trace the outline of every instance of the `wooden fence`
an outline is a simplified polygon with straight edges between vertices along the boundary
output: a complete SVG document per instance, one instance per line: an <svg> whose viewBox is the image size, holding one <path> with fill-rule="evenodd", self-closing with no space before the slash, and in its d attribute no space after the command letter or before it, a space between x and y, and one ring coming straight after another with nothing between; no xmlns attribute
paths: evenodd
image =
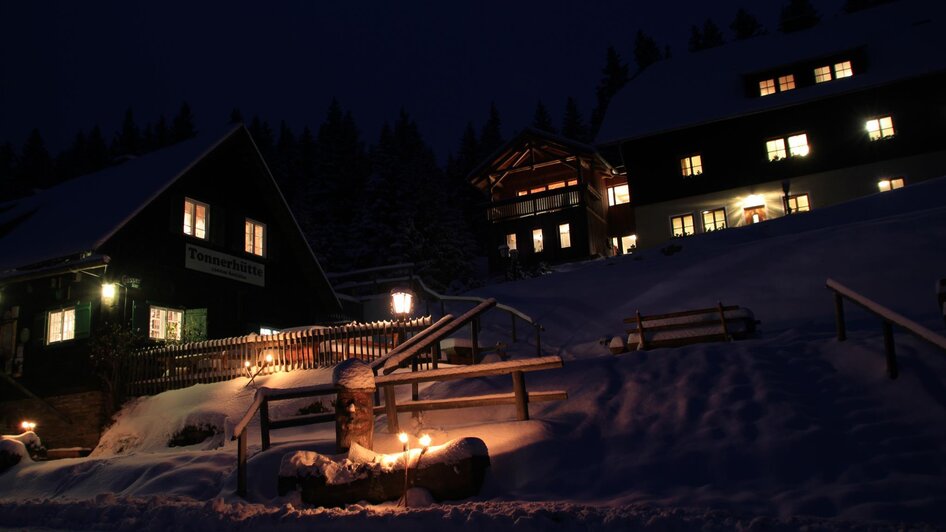
<svg viewBox="0 0 946 532"><path fill-rule="evenodd" d="M402 322L377 322L329 327L318 326L299 328L270 335L249 335L222 339L158 346L144 349L131 354L125 362L123 382L128 396L148 395L201 383L207 383L295 369L309 369L334 365L348 358L359 358L369 362L384 356L398 344L431 324L430 316Z"/></svg>

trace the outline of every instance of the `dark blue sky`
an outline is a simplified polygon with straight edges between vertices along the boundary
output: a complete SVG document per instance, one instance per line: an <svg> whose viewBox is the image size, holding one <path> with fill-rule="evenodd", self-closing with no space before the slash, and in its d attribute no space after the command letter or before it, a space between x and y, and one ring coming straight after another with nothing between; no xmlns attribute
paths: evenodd
<svg viewBox="0 0 946 532"><path fill-rule="evenodd" d="M256 113L276 126L283 118L297 131L305 124L317 128L333 95L352 111L366 141L373 144L383 121L392 121L403 106L414 118L441 160L456 147L467 120L482 125L491 101L497 102L506 136L530 123L537 100L543 99L558 122L567 95L577 97L586 120L590 114L607 44L613 43L626 61L632 62L633 39L638 27L672 47L674 54L685 54L690 27L711 16L726 32L738 6L744 5L771 31L775 31L781 1L717 0L669 0L651 3L626 0L557 1L409 2L365 1L200 2L162 1L43 2L0 0L0 141L9 139L19 148L32 128L38 126L52 152L66 146L79 128L87 130L97 123L110 135L130 105L139 125L176 112L182 100L190 102L200 128L225 123L232 107L239 106L247 120ZM815 1L823 17L835 17L843 0Z"/></svg>

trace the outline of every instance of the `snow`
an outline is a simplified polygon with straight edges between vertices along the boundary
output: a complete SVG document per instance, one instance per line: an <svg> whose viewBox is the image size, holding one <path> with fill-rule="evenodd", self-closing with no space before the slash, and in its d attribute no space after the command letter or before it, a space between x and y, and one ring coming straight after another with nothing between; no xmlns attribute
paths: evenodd
<svg viewBox="0 0 946 532"><path fill-rule="evenodd" d="M358 359L353 358L344 361L336 366L333 371L333 383L343 388L351 390L375 390L375 385L374 374L368 364Z"/></svg>
<svg viewBox="0 0 946 532"><path fill-rule="evenodd" d="M683 239L680 252L668 257L655 250L565 266L551 275L481 287L473 295L494 297L527 313L544 326L543 353L565 358L565 367L526 375L529 391L567 390L568 400L530 404L531 421L517 422L513 405L401 415L400 423L414 438L429 433L435 445L470 436L483 440L492 462L481 495L465 502L406 509L394 506L358 504L339 509L308 508L295 493L279 498L275 479L284 456L299 451L333 454L335 434L332 423L273 431L273 447L261 452L257 421L249 425L248 499L236 497L236 442L231 441L232 427L252 403L256 385L275 389L330 384L331 369L262 374L250 388L240 379L167 392L127 404L90 457L20 464L0 476L0 527L214 531L271 528L377 529L606 530L933 530L946 528L946 362L943 351L894 327L901 376L893 382L885 374L881 320L853 305L846 307L848 341L835 340L833 295L824 282L830 277L923 327L942 332L943 322L932 281L942 278L946 255L946 180L941 178L809 213ZM752 339L612 355L600 339L623 334L625 317L712 306L719 300L750 308L762 324ZM509 393L512 379L504 375L421 385L421 399ZM193 421L223 424L224 439L186 447L167 448L168 438ZM482 342L508 341L509 315L494 310L483 316ZM380 415L376 421L373 452L395 456L403 449ZM271 402L272 419L289 416L312 401L304 399ZM507 345L514 361L535 353L529 338ZM398 400L407 400L410 386L401 386ZM464 312L458 302L448 311Z"/></svg>

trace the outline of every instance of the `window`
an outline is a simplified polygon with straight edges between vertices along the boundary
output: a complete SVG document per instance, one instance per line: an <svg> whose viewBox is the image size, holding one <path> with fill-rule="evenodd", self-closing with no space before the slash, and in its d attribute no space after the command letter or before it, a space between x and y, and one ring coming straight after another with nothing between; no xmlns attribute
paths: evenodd
<svg viewBox="0 0 946 532"><path fill-rule="evenodd" d="M517 191L517 196L524 196L528 194L528 191L524 190L520 191Z"/></svg>
<svg viewBox="0 0 946 532"><path fill-rule="evenodd" d="M184 207L183 230L184 234L202 239L207 239L207 233L209 209L207 204L193 200L189 198L185 198Z"/></svg>
<svg viewBox="0 0 946 532"><path fill-rule="evenodd" d="M530 189L529 193L532 194L543 192L546 190L546 186L540 186L542 187L538 187Z"/></svg>
<svg viewBox="0 0 946 532"><path fill-rule="evenodd" d="M701 156L697 154L681 159L681 172L684 177L700 175L703 173L702 167Z"/></svg>
<svg viewBox="0 0 946 532"><path fill-rule="evenodd" d="M807 156L810 151L806 134L800 134L788 137L789 155L793 157L800 156Z"/></svg>
<svg viewBox="0 0 946 532"><path fill-rule="evenodd" d="M695 234L694 233L694 218L692 214L685 214L671 217L672 237L681 237Z"/></svg>
<svg viewBox="0 0 946 532"><path fill-rule="evenodd" d="M832 80L832 78L830 66L822 66L814 69L815 82L820 83Z"/></svg>
<svg viewBox="0 0 946 532"><path fill-rule="evenodd" d="M630 199L629 194L629 189L627 184L622 184L608 188L608 194L609 206L629 203Z"/></svg>
<svg viewBox="0 0 946 532"><path fill-rule="evenodd" d="M47 344L71 340L75 338L75 324L76 312L74 308L65 309L50 311L47 316Z"/></svg>
<svg viewBox="0 0 946 532"><path fill-rule="evenodd" d="M775 79L768 79L759 82L759 86L760 96L764 96L776 93L775 86Z"/></svg>
<svg viewBox="0 0 946 532"><path fill-rule="evenodd" d="M506 234L506 245L509 251L517 250L517 244L516 233Z"/></svg>
<svg viewBox="0 0 946 532"><path fill-rule="evenodd" d="M704 232L714 231L726 228L726 220L725 211L722 207L718 209L702 211L703 225Z"/></svg>
<svg viewBox="0 0 946 532"><path fill-rule="evenodd" d="M786 152L784 139L779 139L770 140L765 143L769 161L775 161L786 158Z"/></svg>
<svg viewBox="0 0 946 532"><path fill-rule="evenodd" d="M570 228L569 224L560 224L559 227L559 231L560 247L563 249L571 247L570 232Z"/></svg>
<svg viewBox="0 0 946 532"><path fill-rule="evenodd" d="M181 340L182 336L182 331L183 311L160 307L150 306L149 333L149 338L160 340Z"/></svg>
<svg viewBox="0 0 946 532"><path fill-rule="evenodd" d="M787 75L778 77L779 87L779 91L784 92L795 88L795 83L794 76L791 74Z"/></svg>
<svg viewBox="0 0 946 532"><path fill-rule="evenodd" d="M875 141L880 139L893 137L895 133L891 117L888 116L867 120L866 124L866 128L870 140Z"/></svg>
<svg viewBox="0 0 946 532"><path fill-rule="evenodd" d="M623 252L626 254L631 253L637 246L637 237L635 233L631 235L623 236L621 238L621 243L623 247Z"/></svg>
<svg viewBox="0 0 946 532"><path fill-rule="evenodd" d="M878 182L878 187L881 192L902 188L905 185L904 178L900 177L898 178L884 179Z"/></svg>
<svg viewBox="0 0 946 532"><path fill-rule="evenodd" d="M543 192L547 190L552 190L566 187L575 186L579 183L577 179L572 179L570 180L555 182L548 185L539 186L526 190L521 190L516 193L517 197Z"/></svg>
<svg viewBox="0 0 946 532"><path fill-rule="evenodd" d="M851 63L851 61L845 61L834 64L834 74L836 79L851 77L853 74Z"/></svg>
<svg viewBox="0 0 946 532"><path fill-rule="evenodd" d="M533 244L534 252L538 253L544 251L543 234L542 229L534 229L532 235L533 233Z"/></svg>
<svg viewBox="0 0 946 532"><path fill-rule="evenodd" d="M565 182L561 181L560 182L552 183L547 186L548 190L552 190L566 187Z"/></svg>
<svg viewBox="0 0 946 532"><path fill-rule="evenodd" d="M245 226L245 252L260 256L264 256L265 252L265 224L248 219L246 219Z"/></svg>
<svg viewBox="0 0 946 532"><path fill-rule="evenodd" d="M767 141L766 146L767 155L769 161L775 161L783 159L787 156L796 157L807 156L810 151L806 134L802 133L797 135L790 136L785 139L780 138ZM788 150L786 152L786 139L787 141Z"/></svg>
<svg viewBox="0 0 946 532"><path fill-rule="evenodd" d="M799 194L797 195L789 196L788 201L789 213L806 212L810 211L810 203L808 194Z"/></svg>

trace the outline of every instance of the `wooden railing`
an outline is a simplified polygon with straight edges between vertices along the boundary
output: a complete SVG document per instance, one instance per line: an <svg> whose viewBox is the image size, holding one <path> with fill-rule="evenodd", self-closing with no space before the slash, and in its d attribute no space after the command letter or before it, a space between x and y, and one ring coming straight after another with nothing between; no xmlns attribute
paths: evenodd
<svg viewBox="0 0 946 532"><path fill-rule="evenodd" d="M249 335L238 337L160 346L140 350L130 355L126 363L126 393L130 396L148 395L201 383L207 383L274 372L330 366L349 358L358 358L369 361L385 356L398 344L431 324L430 316L402 322L378 322L330 327L299 328L271 335Z"/></svg>
<svg viewBox="0 0 946 532"><path fill-rule="evenodd" d="M843 300L847 299L880 318L883 334L886 359L886 370L890 379L896 379L899 374L893 334L893 328L894 324L917 337L941 349L946 351L946 338L875 302L829 278L826 282L827 288L833 291L834 295L837 333L837 341L845 341L847 337L844 314Z"/></svg>
<svg viewBox="0 0 946 532"><path fill-rule="evenodd" d="M581 189L573 188L555 192L543 192L490 203L487 213L490 221L497 221L502 219L523 217L581 205L582 195Z"/></svg>

